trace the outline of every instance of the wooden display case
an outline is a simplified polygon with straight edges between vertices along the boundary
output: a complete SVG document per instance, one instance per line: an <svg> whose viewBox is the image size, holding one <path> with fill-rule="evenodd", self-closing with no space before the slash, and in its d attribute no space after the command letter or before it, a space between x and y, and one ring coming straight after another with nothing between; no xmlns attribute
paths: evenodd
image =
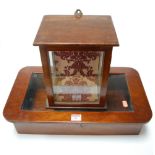
<svg viewBox="0 0 155 155"><path fill-rule="evenodd" d="M44 16L34 42L34 46L39 46L42 63L42 67L26 67L20 70L11 91L4 109L3 114L6 119L14 124L18 133L39 134L75 134L96 135L113 134L111 135L126 134L139 134L143 125L149 121L153 115L141 81L138 72L132 68L122 67L110 67L113 47L119 45L111 17L109 16L103 16L83 15L81 11L77 10L74 15L50 15Z"/></svg>
<svg viewBox="0 0 155 155"><path fill-rule="evenodd" d="M90 16L82 15L80 11L76 11L75 15L57 16L50 15L44 16L34 42L34 46L39 46L43 68L44 78L45 82L49 108L80 108L101 109L106 108L105 103L106 94L107 88L107 81L108 79L111 60L113 46L117 46L119 45L111 17L109 16ZM53 69L51 72L51 67Z"/></svg>

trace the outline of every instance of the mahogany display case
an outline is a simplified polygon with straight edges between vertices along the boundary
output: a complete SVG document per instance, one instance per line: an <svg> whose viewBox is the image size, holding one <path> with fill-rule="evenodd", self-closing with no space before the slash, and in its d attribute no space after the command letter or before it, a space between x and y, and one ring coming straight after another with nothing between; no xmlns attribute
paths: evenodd
<svg viewBox="0 0 155 155"><path fill-rule="evenodd" d="M49 108L67 108L94 109L101 109L105 108L105 102L107 87L107 83L109 72L111 60L113 46L119 46L115 30L110 16L90 16L82 15L81 11L77 10L73 16L69 15L55 16L52 15L44 16L35 39L34 42L34 46L39 46L43 69L44 75L45 87L46 85L47 99ZM53 71L51 69L53 65Z"/></svg>
<svg viewBox="0 0 155 155"><path fill-rule="evenodd" d="M83 15L81 11L77 10L74 15L50 15L44 16L34 42L34 46L39 46L42 63L42 67L26 67L20 70L18 74L6 104L4 110L4 116L8 121L13 122L18 133L41 134L93 134L98 135L111 134L115 135L120 134L139 134L143 125L151 119L152 115L151 109L149 104L141 81L138 72L132 68L122 67L110 67L113 47L119 45L111 17L109 16L103 16Z"/></svg>

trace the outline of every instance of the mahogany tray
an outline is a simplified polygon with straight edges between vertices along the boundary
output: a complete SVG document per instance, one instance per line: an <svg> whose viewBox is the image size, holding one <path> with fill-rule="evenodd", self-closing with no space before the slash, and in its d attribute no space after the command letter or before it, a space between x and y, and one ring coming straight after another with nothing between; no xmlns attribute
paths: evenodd
<svg viewBox="0 0 155 155"><path fill-rule="evenodd" d="M14 124L16 129L18 133L35 134L66 134L103 135L107 135L139 134L142 127L146 123L150 120L152 116L152 112L149 104L141 81L138 72L131 68L119 67L112 67L110 70L110 75L108 81L108 85L106 101L107 109L101 109L97 110L91 109L63 109L51 109L47 108L46 104L47 100L45 88L43 80L43 74L42 67L26 67L21 69L16 79L8 99L3 112L5 118ZM123 104L125 101L125 105Z"/></svg>

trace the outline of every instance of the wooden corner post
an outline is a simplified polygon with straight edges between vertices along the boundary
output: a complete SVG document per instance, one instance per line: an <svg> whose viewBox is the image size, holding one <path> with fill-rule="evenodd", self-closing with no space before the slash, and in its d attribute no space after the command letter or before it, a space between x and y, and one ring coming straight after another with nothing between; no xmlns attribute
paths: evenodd
<svg viewBox="0 0 155 155"><path fill-rule="evenodd" d="M45 46L39 46L41 59L42 63L42 66L44 74L42 75L44 75L44 79L46 91L47 95L48 101L49 106L52 106L54 103L54 97L52 87L52 75L51 71L49 58L48 53L48 51Z"/></svg>

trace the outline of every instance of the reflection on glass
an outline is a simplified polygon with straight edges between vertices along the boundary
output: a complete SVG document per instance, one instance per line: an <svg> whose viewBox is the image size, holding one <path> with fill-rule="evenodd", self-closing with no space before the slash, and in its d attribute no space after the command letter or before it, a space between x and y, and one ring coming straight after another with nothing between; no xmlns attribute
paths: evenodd
<svg viewBox="0 0 155 155"><path fill-rule="evenodd" d="M104 52L100 51L57 51L53 52L49 51L49 56L50 62L52 69L52 76L53 86L54 98L55 104L99 104L100 93L101 81L103 64Z"/></svg>

